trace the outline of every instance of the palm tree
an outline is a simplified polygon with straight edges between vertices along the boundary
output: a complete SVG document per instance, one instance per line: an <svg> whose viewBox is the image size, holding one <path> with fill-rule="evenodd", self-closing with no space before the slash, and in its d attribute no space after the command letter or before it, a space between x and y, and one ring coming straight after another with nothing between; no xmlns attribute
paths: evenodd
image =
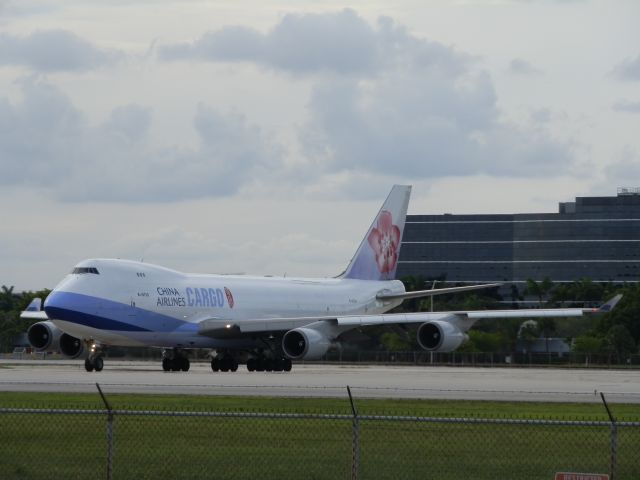
<svg viewBox="0 0 640 480"><path fill-rule="evenodd" d="M13 310L14 306L14 295L13 291L15 286L7 287L6 285L2 285L0 292L0 310L5 311L9 311Z"/></svg>
<svg viewBox="0 0 640 480"><path fill-rule="evenodd" d="M542 307L543 301L544 299L551 290L553 288L553 284L549 277L545 277L540 283L530 278L526 280L527 285L525 290L525 294L529 294L537 296L539 302L539 306Z"/></svg>

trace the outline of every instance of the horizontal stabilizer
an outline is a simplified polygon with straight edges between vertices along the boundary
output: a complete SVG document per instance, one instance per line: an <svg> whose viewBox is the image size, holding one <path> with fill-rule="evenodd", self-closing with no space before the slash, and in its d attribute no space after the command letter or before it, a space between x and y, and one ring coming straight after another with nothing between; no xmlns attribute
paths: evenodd
<svg viewBox="0 0 640 480"><path fill-rule="evenodd" d="M399 293L389 293L381 292L375 297L379 300L387 300L404 299L402 300L417 298L448 294L474 290L492 288L501 286L500 282L489 284L475 285L435 289L415 291Z"/></svg>

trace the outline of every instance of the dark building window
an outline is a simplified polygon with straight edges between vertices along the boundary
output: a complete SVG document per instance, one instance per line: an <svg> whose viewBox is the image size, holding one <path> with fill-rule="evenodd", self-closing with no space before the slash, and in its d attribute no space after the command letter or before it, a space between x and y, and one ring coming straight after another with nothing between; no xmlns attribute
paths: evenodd
<svg viewBox="0 0 640 480"><path fill-rule="evenodd" d="M462 215L411 215L407 217L397 272L397 278L412 275L427 278L443 278L447 283L470 282L503 282L524 283L529 278L541 280L547 277L556 282L570 282L586 277L596 281L639 282L638 267L640 263L640 195L620 195L616 197L577 197L575 202L561 203L558 214Z"/></svg>

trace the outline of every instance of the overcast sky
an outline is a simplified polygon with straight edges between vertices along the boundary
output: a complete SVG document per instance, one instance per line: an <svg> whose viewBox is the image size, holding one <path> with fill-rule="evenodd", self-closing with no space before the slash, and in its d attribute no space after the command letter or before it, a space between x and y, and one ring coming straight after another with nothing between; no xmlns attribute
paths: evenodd
<svg viewBox="0 0 640 480"><path fill-rule="evenodd" d="M587 195L615 195L617 186L640 187L640 1L521 0L413 1L308 2L135 0L102 2L83 0L0 0L0 279L0 284L15 285L17 290L51 288L80 260L94 256L140 259L185 271L315 276L334 276L345 267L393 183L413 184L410 214L555 212L559 202Z"/></svg>

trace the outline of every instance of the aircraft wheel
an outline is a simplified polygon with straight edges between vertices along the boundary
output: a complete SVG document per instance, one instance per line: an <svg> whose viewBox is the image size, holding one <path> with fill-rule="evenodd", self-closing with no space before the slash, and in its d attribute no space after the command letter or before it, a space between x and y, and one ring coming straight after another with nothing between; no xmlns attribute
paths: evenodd
<svg viewBox="0 0 640 480"><path fill-rule="evenodd" d="M185 372L189 371L190 367L190 362L188 358L184 357L181 362L181 370Z"/></svg>
<svg viewBox="0 0 640 480"><path fill-rule="evenodd" d="M162 361L162 369L166 372L170 371L170 360L167 358L163 358Z"/></svg>
<svg viewBox="0 0 640 480"><path fill-rule="evenodd" d="M235 372L238 370L238 363L235 359L231 359L230 371Z"/></svg>
<svg viewBox="0 0 640 480"><path fill-rule="evenodd" d="M271 359L266 359L265 364L265 370L268 372L270 372L274 370L274 361Z"/></svg>
<svg viewBox="0 0 640 480"><path fill-rule="evenodd" d="M93 362L93 366L96 372L99 372L103 370L104 363L102 357L96 357Z"/></svg>
<svg viewBox="0 0 640 480"><path fill-rule="evenodd" d="M225 355L221 360L220 363L220 370L224 372L227 372L232 369L233 363L233 359L230 357Z"/></svg>
<svg viewBox="0 0 640 480"><path fill-rule="evenodd" d="M284 360L284 366L283 370L287 372L290 372L292 368L292 362L290 359L286 358Z"/></svg>
<svg viewBox="0 0 640 480"><path fill-rule="evenodd" d="M256 371L261 372L265 371L265 359L263 358L259 358L261 359L257 359L256 364Z"/></svg>
<svg viewBox="0 0 640 480"><path fill-rule="evenodd" d="M279 372L283 371L284 367L284 359L280 358L273 360L273 370L277 372Z"/></svg>
<svg viewBox="0 0 640 480"><path fill-rule="evenodd" d="M247 370L250 372L254 372L256 369L256 359L252 358L249 358L247 362Z"/></svg>
<svg viewBox="0 0 640 480"><path fill-rule="evenodd" d="M220 369L220 362L218 358L216 357L211 359L211 367L214 372L218 372Z"/></svg>
<svg viewBox="0 0 640 480"><path fill-rule="evenodd" d="M85 358L85 368L87 372L91 372L94 370L94 366L92 362L87 358L86 360Z"/></svg>

